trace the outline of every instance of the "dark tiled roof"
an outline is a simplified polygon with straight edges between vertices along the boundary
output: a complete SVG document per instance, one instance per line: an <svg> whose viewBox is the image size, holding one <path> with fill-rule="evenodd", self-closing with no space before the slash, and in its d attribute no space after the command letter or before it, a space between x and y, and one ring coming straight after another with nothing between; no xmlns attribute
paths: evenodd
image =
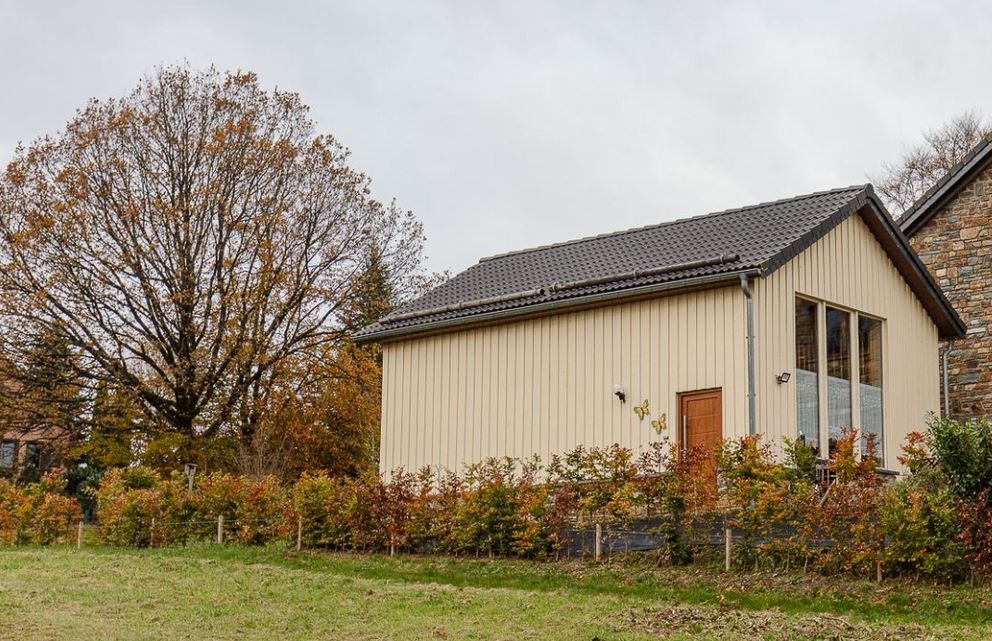
<svg viewBox="0 0 992 641"><path fill-rule="evenodd" d="M766 275L802 251L843 219L866 205L874 196L870 185L858 185L638 228L488 257L359 333L356 338L361 341L417 332L440 323L463 319L468 320L514 310L523 311L601 295L635 293L644 288L704 279L732 278L743 272Z"/></svg>
<svg viewBox="0 0 992 641"><path fill-rule="evenodd" d="M987 138L978 144L931 187L908 209L900 216L898 223L903 232L911 236L936 213L947 199L955 193L958 187L966 183L967 179L983 168L992 158L992 138Z"/></svg>

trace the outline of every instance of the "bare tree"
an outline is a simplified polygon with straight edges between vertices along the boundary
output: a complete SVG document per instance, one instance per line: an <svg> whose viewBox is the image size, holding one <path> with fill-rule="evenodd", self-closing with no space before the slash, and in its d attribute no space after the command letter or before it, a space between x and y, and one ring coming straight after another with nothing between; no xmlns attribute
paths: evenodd
<svg viewBox="0 0 992 641"><path fill-rule="evenodd" d="M90 101L59 134L20 148L0 181L0 337L11 350L27 336L49 331L64 340L80 356L73 361L85 380L126 388L139 401L143 412L156 423L186 436L213 436L237 421L247 395L261 396L291 373L284 365L343 337L339 315L372 244L388 252L401 277L414 276L421 264L422 230L413 216L371 199L368 178L348 167L349 153L331 135L318 135L297 94L263 90L252 73L195 72L185 67L160 68L122 100ZM264 399L252 398L252 408L264 404Z"/></svg>
<svg viewBox="0 0 992 641"><path fill-rule="evenodd" d="M924 141L905 152L899 162L894 164L884 164L881 174L869 177L888 206L898 215L910 208L924 193L949 171L977 145L992 134L992 126L974 111L968 111L956 117L941 127L924 133Z"/></svg>

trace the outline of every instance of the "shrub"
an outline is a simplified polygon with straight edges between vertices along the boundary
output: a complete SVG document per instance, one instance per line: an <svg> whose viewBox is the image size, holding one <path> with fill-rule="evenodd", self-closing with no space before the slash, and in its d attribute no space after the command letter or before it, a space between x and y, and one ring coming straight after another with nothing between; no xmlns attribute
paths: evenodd
<svg viewBox="0 0 992 641"><path fill-rule="evenodd" d="M965 556L976 573L988 574L992 573L992 489L986 489L975 496L962 500L959 509L958 515L961 528L959 539L965 547Z"/></svg>
<svg viewBox="0 0 992 641"><path fill-rule="evenodd" d="M292 500L295 511L303 521L303 541L307 546L328 547L342 547L347 539L347 534L342 521L336 518L336 510L343 502L340 497L344 489L341 479L333 479L324 474L315 474L305 473L292 488Z"/></svg>
<svg viewBox="0 0 992 641"><path fill-rule="evenodd" d="M386 546L391 551L398 549L409 551L420 551L425 549L433 542L434 534L432 525L436 515L433 500L432 468L426 467L415 473L408 473L401 471L393 475L389 482L382 485L383 502L382 517L384 521L382 528L386 535Z"/></svg>
<svg viewBox="0 0 992 641"><path fill-rule="evenodd" d="M467 490L464 479L452 472L446 471L441 475L434 492L430 504L432 512L430 516L429 535L432 548L440 552L451 553L458 553L458 548L456 534L458 508Z"/></svg>
<svg viewBox="0 0 992 641"><path fill-rule="evenodd" d="M945 418L931 417L928 426L929 445L937 462L943 471L954 493L962 497L975 497L992 486L992 424L987 417L968 422L959 422Z"/></svg>
<svg viewBox="0 0 992 641"><path fill-rule="evenodd" d="M607 448L585 448L580 446L560 457L553 457L547 469L548 482L563 488L572 495L569 501L575 508L578 526L597 523L623 527L643 509L643 498L638 488L641 471L631 450L615 444Z"/></svg>
<svg viewBox="0 0 992 641"><path fill-rule="evenodd" d="M462 552L486 552L489 556L506 555L511 552L515 527L516 507L514 502L516 490L516 460L509 458L497 459L491 458L479 463L468 466L465 475L467 489L456 509L452 534L455 548Z"/></svg>
<svg viewBox="0 0 992 641"><path fill-rule="evenodd" d="M138 467L109 470L103 477L96 493L97 502L96 513L101 525L101 539L111 545L144 547L165 545L180 541L184 542L190 535L187 524L192 515L189 499L185 490L177 479L163 481L158 473L150 468Z"/></svg>
<svg viewBox="0 0 992 641"><path fill-rule="evenodd" d="M247 545L255 545L286 537L296 529L289 492L272 476L256 479L228 474L210 474L200 478L191 497L192 517L197 524L200 535L207 538L215 535L218 517L223 515L225 538Z"/></svg>
<svg viewBox="0 0 992 641"><path fill-rule="evenodd" d="M964 423L945 418L930 417L927 436L913 434L904 461L917 475L923 474L931 479L926 500L931 501L944 495L944 488L955 497L957 513L958 540L964 547L964 556L971 564L973 572L992 573L992 475L992 423L986 417ZM948 496L942 504L953 502Z"/></svg>
<svg viewBox="0 0 992 641"><path fill-rule="evenodd" d="M728 510L729 524L740 534L735 546L734 560L741 565L753 565L756 569L763 559L789 566L793 557L805 555L807 538L802 521L813 501L813 488L802 470L777 463L768 444L761 443L760 435L752 435L733 442L725 442L718 455L719 467L725 483L722 498ZM795 456L800 450L794 444L789 448Z"/></svg>
<svg viewBox="0 0 992 641"><path fill-rule="evenodd" d="M930 486L917 476L890 484L880 505L880 525L885 537L884 560L887 571L949 581L960 578L966 569L963 546L959 540L961 528L958 518L958 502L947 487Z"/></svg>
<svg viewBox="0 0 992 641"><path fill-rule="evenodd" d="M42 477L39 481L19 487L0 479L0 543L9 545L26 544L46 545L70 541L74 534L74 527L82 518L82 512L76 500L63 494L66 485L56 472Z"/></svg>
<svg viewBox="0 0 992 641"><path fill-rule="evenodd" d="M819 501L808 506L803 521L807 539L823 539L829 544L821 547L816 559L818 569L825 572L852 572L870 575L882 559L884 534L879 523L879 510L883 494L883 480L876 470L876 442L871 434L865 440L865 451L860 458L855 454L859 438L855 430L844 430L837 442L827 466L834 480L828 485Z"/></svg>
<svg viewBox="0 0 992 641"><path fill-rule="evenodd" d="M791 439L783 437L786 473L791 480L813 484L817 483L817 471L818 457L816 451L802 439Z"/></svg>
<svg viewBox="0 0 992 641"><path fill-rule="evenodd" d="M670 563L680 565L690 562L694 555L695 549L690 539L694 515L713 506L716 490L715 479L709 474L702 471L712 453L696 449L680 452L677 447L666 442L656 442L639 458L638 465L641 476L640 485L647 514L658 519L659 524L655 531L664 538L663 553Z"/></svg>

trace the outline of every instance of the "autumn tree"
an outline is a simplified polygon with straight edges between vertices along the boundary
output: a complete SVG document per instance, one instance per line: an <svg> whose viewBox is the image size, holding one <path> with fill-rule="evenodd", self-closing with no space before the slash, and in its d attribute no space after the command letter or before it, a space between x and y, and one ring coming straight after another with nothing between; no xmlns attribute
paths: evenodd
<svg viewBox="0 0 992 641"><path fill-rule="evenodd" d="M252 426L306 381L300 369L346 336L348 323L342 317L371 253L389 265L396 291L416 282L421 265L422 230L413 215L371 198L369 178L348 167L349 152L331 136L319 134L297 94L263 90L254 74L167 68L158 69L122 100L92 100L59 133L18 149L0 181L0 333L4 349L15 349L21 337L51 332L76 352L75 369L90 385L125 390L147 421L176 435L175 448L190 447L193 440L254 431Z"/></svg>
<svg viewBox="0 0 992 641"><path fill-rule="evenodd" d="M133 462L139 445L154 437L156 430L151 426L128 390L101 381L97 384L91 399L88 419L82 423L69 453L73 459L84 461L90 466L102 469L127 466Z"/></svg>
<svg viewBox="0 0 992 641"><path fill-rule="evenodd" d="M924 133L923 142L910 148L897 163L883 165L881 173L869 177L886 203L896 215L906 211L932 186L983 140L992 135L992 126L975 112L970 111L959 115L941 127Z"/></svg>
<svg viewBox="0 0 992 641"><path fill-rule="evenodd" d="M0 355L0 431L26 433L36 429L55 428L66 438L75 433L85 418L87 403L85 384L76 369L77 356L64 339L49 330L27 337L16 348Z"/></svg>

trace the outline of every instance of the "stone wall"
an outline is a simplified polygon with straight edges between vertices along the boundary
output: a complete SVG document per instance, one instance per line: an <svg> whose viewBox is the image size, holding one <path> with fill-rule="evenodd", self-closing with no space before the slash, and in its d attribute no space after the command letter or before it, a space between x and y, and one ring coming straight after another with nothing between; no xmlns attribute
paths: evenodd
<svg viewBox="0 0 992 641"><path fill-rule="evenodd" d="M988 166L963 188L930 220L918 229L910 241L967 327L967 337L951 342L948 357L949 394L951 415L959 419L992 414L992 284L992 166Z"/></svg>

